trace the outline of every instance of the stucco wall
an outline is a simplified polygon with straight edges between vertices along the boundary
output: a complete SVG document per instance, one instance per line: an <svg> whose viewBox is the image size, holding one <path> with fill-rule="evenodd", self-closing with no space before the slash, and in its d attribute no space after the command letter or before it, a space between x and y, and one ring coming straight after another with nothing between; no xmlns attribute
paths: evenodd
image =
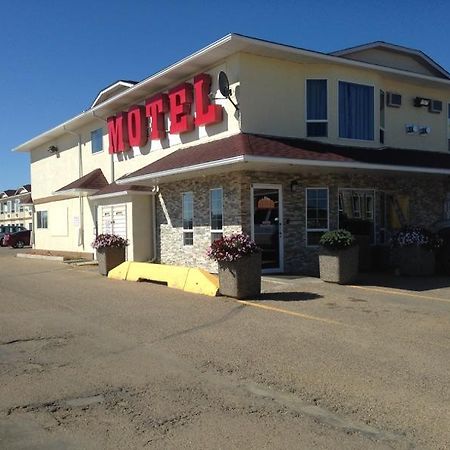
<svg viewBox="0 0 450 450"><path fill-rule="evenodd" d="M80 211L80 203L79 198L71 198L73 199L62 200L49 203L44 203L35 205L35 248L39 249L94 253L91 244L95 235L94 211L86 198L82 198L82 203L83 215ZM48 211L48 229L37 228L36 216L38 211ZM80 238L81 218L84 214L84 241Z"/></svg>
<svg viewBox="0 0 450 450"><path fill-rule="evenodd" d="M180 148L222 138L239 132L239 118L233 105L227 100L223 98L218 90L217 78L219 71L224 70L229 74L231 88L235 91L239 84L238 72L239 56L235 55L219 65L197 73L209 73L212 78L211 92L216 99L214 102L223 106L223 122L207 126L200 126L191 132L178 135L168 134L167 139L160 141L150 141L143 147L134 147L129 151L111 156L108 152L108 132L106 122L93 116L90 124L76 130L70 130L81 135L81 154L82 176L100 167L109 182L149 164L158 159ZM33 199L39 199L51 196L53 192L79 178L79 154L78 137L68 132L31 151L31 180L33 187ZM103 151L92 154L91 141L91 132L99 128L103 128ZM130 105L124 106L123 111L136 104L144 104L146 99L157 93L166 92L174 86L184 81L193 82L193 78L176 80L172 85L163 87L155 91L151 91L140 101L130 101ZM60 150L55 154L49 153L47 148L51 145L55 145ZM166 115L166 130L170 125L168 115ZM195 115L195 103L191 112Z"/></svg>
<svg viewBox="0 0 450 450"><path fill-rule="evenodd" d="M331 64L299 63L247 54L241 56L241 72L240 101L242 116L242 131L273 135L281 135L302 138L306 137L306 113L305 100L306 78L328 79L328 138L315 138L323 141L341 145L356 145L368 147L392 146L396 147L448 152L447 133L447 104L450 100L450 87L438 88L434 85L421 80L415 81L370 70ZM374 141L347 139L338 137L338 81L343 81L369 85L374 87L375 96L374 109ZM379 89L403 95L401 108L385 107L385 141L382 145L379 140ZM413 99L417 96L443 101L443 111L439 114L430 113L427 108L418 108L413 106ZM408 135L405 130L405 124L412 124L431 127L431 133L423 137L416 134Z"/></svg>
<svg viewBox="0 0 450 450"><path fill-rule="evenodd" d="M153 238L154 226L152 202L154 201L153 197L146 195L137 195L132 197L132 217L133 227L130 234L130 238L133 246L133 261L149 261L156 257Z"/></svg>

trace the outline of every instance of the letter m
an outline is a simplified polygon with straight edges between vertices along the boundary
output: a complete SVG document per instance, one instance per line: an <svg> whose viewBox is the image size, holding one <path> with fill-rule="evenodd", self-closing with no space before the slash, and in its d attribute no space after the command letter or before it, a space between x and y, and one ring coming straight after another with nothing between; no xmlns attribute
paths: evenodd
<svg viewBox="0 0 450 450"><path fill-rule="evenodd" d="M123 152L129 149L128 135L127 118L127 113L122 112L114 116L107 118L109 141L109 154Z"/></svg>

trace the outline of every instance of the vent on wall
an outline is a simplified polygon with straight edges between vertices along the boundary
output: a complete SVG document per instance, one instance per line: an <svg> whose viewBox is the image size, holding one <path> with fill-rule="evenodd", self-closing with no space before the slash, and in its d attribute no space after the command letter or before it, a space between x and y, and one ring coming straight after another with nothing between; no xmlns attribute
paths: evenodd
<svg viewBox="0 0 450 450"><path fill-rule="evenodd" d="M399 107L401 106L402 98L401 94L391 93L392 92L387 92L387 106L400 108Z"/></svg>
<svg viewBox="0 0 450 450"><path fill-rule="evenodd" d="M441 113L442 111L443 106L442 101L436 100L431 100L429 107L429 112L434 113Z"/></svg>

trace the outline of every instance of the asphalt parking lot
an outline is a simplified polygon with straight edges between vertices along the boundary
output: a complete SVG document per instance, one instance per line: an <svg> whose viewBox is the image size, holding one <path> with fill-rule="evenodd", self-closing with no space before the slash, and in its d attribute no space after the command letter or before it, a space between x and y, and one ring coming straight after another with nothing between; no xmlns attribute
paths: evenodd
<svg viewBox="0 0 450 450"><path fill-rule="evenodd" d="M410 448L449 449L450 435L450 278L406 279L391 277L365 277L355 286L334 286L313 278L264 277L262 297L248 301L192 295L154 284L116 281L102 278L91 268L75 268L61 263L15 258L16 250L0 248L0 449L17 449L254 448L349 449Z"/></svg>

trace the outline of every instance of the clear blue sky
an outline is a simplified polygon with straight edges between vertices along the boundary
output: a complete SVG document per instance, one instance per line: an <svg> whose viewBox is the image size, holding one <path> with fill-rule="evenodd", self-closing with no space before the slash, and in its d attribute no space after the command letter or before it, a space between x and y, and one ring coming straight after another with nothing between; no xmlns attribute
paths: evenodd
<svg viewBox="0 0 450 450"><path fill-rule="evenodd" d="M434 59L446 69L450 70L449 34L450 10L447 0L321 0L230 0L226 1L172 0L39 0L1 1L0 36L0 127L1 142L0 190L17 187L30 181L28 154L10 153L12 148L85 110L101 89L118 79L140 80L229 33L234 32L318 51L326 52L377 40L381 40L420 49Z"/></svg>

